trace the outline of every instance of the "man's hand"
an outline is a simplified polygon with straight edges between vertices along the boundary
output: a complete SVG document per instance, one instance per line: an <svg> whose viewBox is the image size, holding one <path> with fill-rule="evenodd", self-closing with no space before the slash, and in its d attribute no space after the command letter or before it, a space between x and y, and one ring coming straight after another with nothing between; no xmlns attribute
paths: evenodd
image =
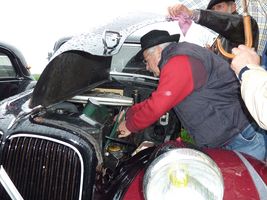
<svg viewBox="0 0 267 200"><path fill-rule="evenodd" d="M244 67L249 64L260 65L260 58L257 54L253 48L250 48L244 45L239 45L238 48L234 48L233 47L232 52L235 56L232 61L231 66L231 68L236 72L234 73L239 74L240 70Z"/></svg>
<svg viewBox="0 0 267 200"><path fill-rule="evenodd" d="M123 109L121 112L114 117L113 121L117 121L116 120L119 122L123 120L124 120L125 112Z"/></svg>
<svg viewBox="0 0 267 200"><path fill-rule="evenodd" d="M119 125L118 130L119 134L118 137L121 138L129 136L131 133L127 128L126 126L126 122L124 119Z"/></svg>
<svg viewBox="0 0 267 200"><path fill-rule="evenodd" d="M190 18L192 15L192 10L188 9L185 5L181 4L176 4L173 6L168 7L168 10L170 17L176 17L182 14L185 14L189 16Z"/></svg>

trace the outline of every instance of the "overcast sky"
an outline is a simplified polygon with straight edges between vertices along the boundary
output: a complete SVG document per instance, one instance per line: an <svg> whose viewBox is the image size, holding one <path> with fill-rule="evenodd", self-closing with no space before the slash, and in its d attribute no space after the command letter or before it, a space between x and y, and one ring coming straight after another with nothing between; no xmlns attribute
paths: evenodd
<svg viewBox="0 0 267 200"><path fill-rule="evenodd" d="M100 23L103 24L118 15L126 14L127 12L139 10L145 10L151 12L167 13L167 6L173 4L178 1L172 0L113 0L46 0L42 1L36 0L9 0L1 2L1 23L0 40L11 44L19 49L24 55L29 65L32 67L31 72L34 73L40 73L46 65L48 52L52 50L55 41L61 37L87 32L93 26Z"/></svg>

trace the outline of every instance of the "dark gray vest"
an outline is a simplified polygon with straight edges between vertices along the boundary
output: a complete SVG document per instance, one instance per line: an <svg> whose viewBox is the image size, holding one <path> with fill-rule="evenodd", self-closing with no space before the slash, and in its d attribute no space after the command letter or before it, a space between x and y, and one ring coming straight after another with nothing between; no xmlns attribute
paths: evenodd
<svg viewBox="0 0 267 200"><path fill-rule="evenodd" d="M241 132L246 127L249 125L249 121L243 110L243 103L240 94L240 84L234 73L230 68L229 64L223 59L213 53L209 50L193 44L185 42L173 43L166 47L162 53L162 57L158 67L163 68L167 61L172 57L178 55L187 55L199 60L203 63L207 73L207 80L205 84L198 89L196 89L180 103L174 107L174 109L183 126L191 135L199 146L216 147L220 146L226 143L235 135Z"/></svg>

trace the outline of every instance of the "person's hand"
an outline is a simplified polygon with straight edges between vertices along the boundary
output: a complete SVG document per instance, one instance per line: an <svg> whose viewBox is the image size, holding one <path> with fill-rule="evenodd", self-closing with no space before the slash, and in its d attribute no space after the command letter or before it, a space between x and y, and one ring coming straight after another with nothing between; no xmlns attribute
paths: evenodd
<svg viewBox="0 0 267 200"><path fill-rule="evenodd" d="M168 7L168 12L170 17L176 17L182 14L185 14L189 16L190 18L192 15L192 10L188 9L185 5L181 4L176 4L173 6Z"/></svg>
<svg viewBox="0 0 267 200"><path fill-rule="evenodd" d="M118 130L119 134L118 137L121 138L129 136L131 133L127 128L126 126L126 122L124 119L119 125Z"/></svg>
<svg viewBox="0 0 267 200"><path fill-rule="evenodd" d="M239 74L240 70L244 67L249 64L260 65L260 58L257 54L253 48L250 48L244 45L239 45L238 48L234 48L233 47L232 52L235 56L232 61L231 64L231 68L236 72L234 73Z"/></svg>
<svg viewBox="0 0 267 200"><path fill-rule="evenodd" d="M122 121L124 116L125 116L125 110L122 110L121 112L114 117L113 121L117 121L116 120L119 122Z"/></svg>

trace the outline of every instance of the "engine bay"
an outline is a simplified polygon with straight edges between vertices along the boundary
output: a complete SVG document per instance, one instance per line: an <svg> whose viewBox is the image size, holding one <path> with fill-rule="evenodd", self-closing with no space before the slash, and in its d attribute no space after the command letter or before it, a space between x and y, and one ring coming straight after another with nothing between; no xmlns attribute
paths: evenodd
<svg viewBox="0 0 267 200"><path fill-rule="evenodd" d="M136 103L138 103L148 98L155 88L150 85L138 85L138 83L128 82L127 85L122 86L116 82L109 83L106 85L102 85L92 90L87 91L68 100L52 106L42 115L43 118L58 121L63 121L84 131L95 139L101 152L96 152L101 156L102 164L97 170L96 182L100 182L103 188L104 183L111 179L117 167L122 163L133 156L140 151L149 147L155 146L176 138L179 136L181 127L178 119L172 110L171 110L164 115L154 124L138 133L134 133L125 138L117 138L118 133L117 129L119 122L116 116L123 112Z"/></svg>

